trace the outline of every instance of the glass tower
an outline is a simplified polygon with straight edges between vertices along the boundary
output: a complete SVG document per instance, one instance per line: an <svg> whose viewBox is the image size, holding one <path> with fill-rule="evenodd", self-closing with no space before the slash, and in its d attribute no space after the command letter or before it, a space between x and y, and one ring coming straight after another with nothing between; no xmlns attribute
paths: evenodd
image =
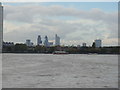
<svg viewBox="0 0 120 90"><path fill-rule="evenodd" d="M41 45L42 43L41 36L39 34L37 40L37 45Z"/></svg>

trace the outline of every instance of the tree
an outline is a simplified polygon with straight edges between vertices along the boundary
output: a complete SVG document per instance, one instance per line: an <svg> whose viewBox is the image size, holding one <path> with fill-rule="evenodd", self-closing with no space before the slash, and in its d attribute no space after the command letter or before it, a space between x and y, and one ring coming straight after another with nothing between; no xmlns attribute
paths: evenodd
<svg viewBox="0 0 120 90"><path fill-rule="evenodd" d="M15 52L23 52L27 51L27 47L26 44L16 44L15 47Z"/></svg>
<svg viewBox="0 0 120 90"><path fill-rule="evenodd" d="M92 47L95 48L95 42L93 42Z"/></svg>

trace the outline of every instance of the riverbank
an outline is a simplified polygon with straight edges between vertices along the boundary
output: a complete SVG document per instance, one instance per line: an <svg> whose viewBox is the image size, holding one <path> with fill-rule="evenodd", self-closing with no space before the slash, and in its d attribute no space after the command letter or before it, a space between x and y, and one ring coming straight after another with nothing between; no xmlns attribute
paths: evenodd
<svg viewBox="0 0 120 90"><path fill-rule="evenodd" d="M120 54L114 54L110 53L112 54L108 53L99 53L101 54L97 53L67 53L69 54L65 54L64 55L73 54L79 54L83 55L81 54L85 55L83 54L88 55L120 55ZM11 52L4 52L0 54L51 54L52 56L53 54L54 53L35 53L29 52L23 53L25 52L19 53L20 52L15 53ZM58 55L60 54L54 54L55 55ZM60 55L63 55L64 54L61 54Z"/></svg>
<svg viewBox="0 0 120 90"><path fill-rule="evenodd" d="M2 52L5 53L39 53L50 54L56 51L64 51L68 53L69 54L120 54L120 48L119 46L109 47L101 47L97 48L93 47L83 47L69 46L53 46L49 47L41 46L33 46L29 47L24 44L18 44L14 46L3 46L3 48Z"/></svg>

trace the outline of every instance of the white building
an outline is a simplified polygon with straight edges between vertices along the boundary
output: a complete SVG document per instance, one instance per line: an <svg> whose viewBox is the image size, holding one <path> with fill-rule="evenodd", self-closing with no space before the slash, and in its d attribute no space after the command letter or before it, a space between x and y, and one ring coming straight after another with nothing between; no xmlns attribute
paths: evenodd
<svg viewBox="0 0 120 90"><path fill-rule="evenodd" d="M37 45L41 45L42 43L41 36L39 34L37 40Z"/></svg>
<svg viewBox="0 0 120 90"><path fill-rule="evenodd" d="M55 38L55 46L61 45L60 44L60 38L59 35L58 37L56 33Z"/></svg>
<svg viewBox="0 0 120 90"><path fill-rule="evenodd" d="M33 46L33 42L32 44L31 40L27 39L26 41L26 45L29 46Z"/></svg>
<svg viewBox="0 0 120 90"><path fill-rule="evenodd" d="M0 54L2 52L2 48L3 38L3 7L1 3L0 4Z"/></svg>
<svg viewBox="0 0 120 90"><path fill-rule="evenodd" d="M101 47L102 43L103 42L99 39L96 39L95 42L95 47Z"/></svg>

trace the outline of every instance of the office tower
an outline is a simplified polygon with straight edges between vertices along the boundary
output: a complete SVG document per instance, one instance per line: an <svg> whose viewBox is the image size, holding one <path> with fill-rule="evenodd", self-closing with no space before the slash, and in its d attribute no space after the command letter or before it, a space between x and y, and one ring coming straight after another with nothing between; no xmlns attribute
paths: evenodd
<svg viewBox="0 0 120 90"><path fill-rule="evenodd" d="M55 38L55 46L61 45L60 44L60 38L59 35L58 37L56 33Z"/></svg>
<svg viewBox="0 0 120 90"><path fill-rule="evenodd" d="M83 43L82 46L85 47L86 47L86 43Z"/></svg>
<svg viewBox="0 0 120 90"><path fill-rule="evenodd" d="M0 4L0 54L2 52L2 48L3 38L3 7L1 3Z"/></svg>
<svg viewBox="0 0 120 90"><path fill-rule="evenodd" d="M101 47L102 41L100 39L96 39L95 42L95 47Z"/></svg>
<svg viewBox="0 0 120 90"><path fill-rule="evenodd" d="M41 45L42 43L41 36L39 34L37 40L37 45Z"/></svg>
<svg viewBox="0 0 120 90"><path fill-rule="evenodd" d="M49 37L45 36L44 46L48 47L49 45L48 38Z"/></svg>
<svg viewBox="0 0 120 90"><path fill-rule="evenodd" d="M26 45L29 46L33 46L33 42L32 44L31 40L27 39L26 41Z"/></svg>

